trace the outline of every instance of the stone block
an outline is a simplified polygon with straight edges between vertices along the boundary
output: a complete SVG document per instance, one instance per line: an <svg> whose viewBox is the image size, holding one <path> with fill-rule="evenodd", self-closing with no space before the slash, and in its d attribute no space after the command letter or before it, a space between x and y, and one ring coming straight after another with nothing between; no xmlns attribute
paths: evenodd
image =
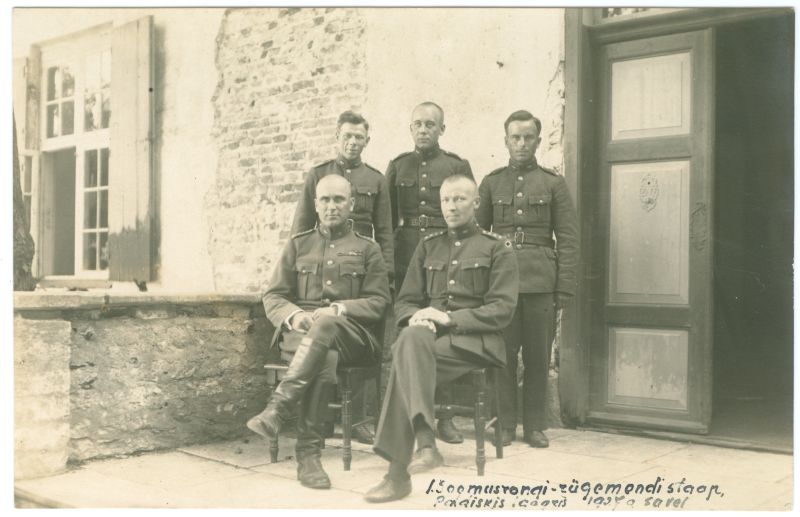
<svg viewBox="0 0 800 517"><path fill-rule="evenodd" d="M246 432L245 421L261 409L268 393L262 366L266 362L267 324L263 318L254 320L222 317L177 317L163 319L113 318L91 322L94 332L92 340L82 338L82 331L89 322L78 320L74 322L77 331L73 340L71 392L72 402L70 459L80 462L91 458L128 454L139 451L174 447L236 437Z"/></svg>
<svg viewBox="0 0 800 517"><path fill-rule="evenodd" d="M70 346L73 332L69 322L62 320L31 320L16 316L14 322L15 452L15 478L20 479L52 475L65 469L68 455L70 402Z"/></svg>

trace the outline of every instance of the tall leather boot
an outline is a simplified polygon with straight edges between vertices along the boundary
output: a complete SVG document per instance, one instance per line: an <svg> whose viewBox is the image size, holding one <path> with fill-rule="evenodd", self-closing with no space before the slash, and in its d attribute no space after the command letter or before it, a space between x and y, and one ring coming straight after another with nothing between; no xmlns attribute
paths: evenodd
<svg viewBox="0 0 800 517"><path fill-rule="evenodd" d="M328 348L325 344L314 341L309 337L305 337L301 341L284 377L274 391L265 409L259 414L251 418L246 424L249 429L266 438L277 436L286 420L290 417L292 408L301 400L309 384L315 377L324 364Z"/></svg>
<svg viewBox="0 0 800 517"><path fill-rule="evenodd" d="M298 420L297 439L295 448L297 460L297 473L298 479L303 486L316 489L326 489L331 487L331 482L321 463L322 426L327 412L328 403L335 388L332 384L318 379L309 388L303 400L301 414Z"/></svg>

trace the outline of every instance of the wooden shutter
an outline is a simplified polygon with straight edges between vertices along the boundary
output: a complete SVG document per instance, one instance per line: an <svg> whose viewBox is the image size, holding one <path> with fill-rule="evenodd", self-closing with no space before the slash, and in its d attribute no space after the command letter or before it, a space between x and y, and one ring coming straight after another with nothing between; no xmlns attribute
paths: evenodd
<svg viewBox="0 0 800 517"><path fill-rule="evenodd" d="M152 17L147 16L114 29L112 36L112 55L109 190L109 268L111 280L151 280L152 246L151 237L154 216L152 170L152 141L154 76L153 72L152 43L153 28Z"/></svg>

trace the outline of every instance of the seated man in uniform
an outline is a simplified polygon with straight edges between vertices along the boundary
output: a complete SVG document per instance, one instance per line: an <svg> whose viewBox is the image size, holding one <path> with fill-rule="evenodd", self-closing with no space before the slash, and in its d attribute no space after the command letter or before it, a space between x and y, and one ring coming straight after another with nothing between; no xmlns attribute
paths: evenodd
<svg viewBox="0 0 800 517"><path fill-rule="evenodd" d="M480 366L504 366L506 359L502 331L509 324L517 302L518 282L517 264L509 242L497 235L481 229L476 223L475 212L480 202L475 181L461 174L444 179L440 192L442 211L448 230L428 235L416 248L395 306L398 326L404 326L393 346L393 360L376 436L375 452L390 462L388 473L382 482L366 493L365 500L369 502L387 502L405 497L411 490L410 473L424 472L443 464L443 458L436 448L433 429L434 419L434 390L438 384L449 382ZM415 439L418 450L412 462Z"/></svg>
<svg viewBox="0 0 800 517"><path fill-rule="evenodd" d="M277 328L273 343L280 342L282 351L296 350L285 375L274 391L265 410L247 421L248 428L265 437L276 436L298 403L302 400L302 413L298 417L296 449L298 478L302 485L313 488L330 488L330 481L320 462L322 440L319 427L323 420L332 384L336 383L337 362L349 365L368 365L380 360L380 345L372 328L381 322L390 300L387 270L378 244L370 238L354 233L349 218L353 205L350 183L339 175L330 175L321 179L317 186L315 203L319 221L318 227L294 235L285 246L263 299L267 317Z"/></svg>

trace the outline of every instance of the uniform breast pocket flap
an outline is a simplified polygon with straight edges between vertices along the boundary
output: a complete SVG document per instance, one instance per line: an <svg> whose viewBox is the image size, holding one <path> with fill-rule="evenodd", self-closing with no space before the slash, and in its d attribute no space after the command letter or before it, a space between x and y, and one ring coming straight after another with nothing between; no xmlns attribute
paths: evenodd
<svg viewBox="0 0 800 517"><path fill-rule="evenodd" d="M489 281L489 272L492 260L488 257L462 258L461 265L463 280L467 288L471 290L473 294L483 294L488 289Z"/></svg>
<svg viewBox="0 0 800 517"><path fill-rule="evenodd" d="M315 278L319 267L317 263L309 262L299 262L295 264L295 270L297 274L297 295L302 299L308 299L312 293L310 292L313 286L312 278Z"/></svg>
<svg viewBox="0 0 800 517"><path fill-rule="evenodd" d="M533 194L529 196L529 205L550 205L552 197L551 193L544 193L540 194Z"/></svg>
<svg viewBox="0 0 800 517"><path fill-rule="evenodd" d="M441 293L445 291L446 282L445 261L427 260L424 264L427 294L431 295L433 293Z"/></svg>
<svg viewBox="0 0 800 517"><path fill-rule="evenodd" d="M493 214L494 224L497 225L506 222L511 222L511 220L506 221L507 218L511 218L512 198L510 195L500 195L493 198Z"/></svg>
<svg viewBox="0 0 800 517"><path fill-rule="evenodd" d="M398 176L396 180L396 184L401 187L414 187L416 184L416 178L411 176L405 177Z"/></svg>
<svg viewBox="0 0 800 517"><path fill-rule="evenodd" d="M340 275L344 276L357 277L361 277L365 275L366 270L364 264L350 263L344 263L340 265Z"/></svg>
<svg viewBox="0 0 800 517"><path fill-rule="evenodd" d="M300 274L316 274L318 270L318 263L303 262L299 262L295 264L295 271Z"/></svg>
<svg viewBox="0 0 800 517"><path fill-rule="evenodd" d="M375 199L377 194L377 188L369 185L355 185L356 197L356 206L359 208L371 211Z"/></svg>

